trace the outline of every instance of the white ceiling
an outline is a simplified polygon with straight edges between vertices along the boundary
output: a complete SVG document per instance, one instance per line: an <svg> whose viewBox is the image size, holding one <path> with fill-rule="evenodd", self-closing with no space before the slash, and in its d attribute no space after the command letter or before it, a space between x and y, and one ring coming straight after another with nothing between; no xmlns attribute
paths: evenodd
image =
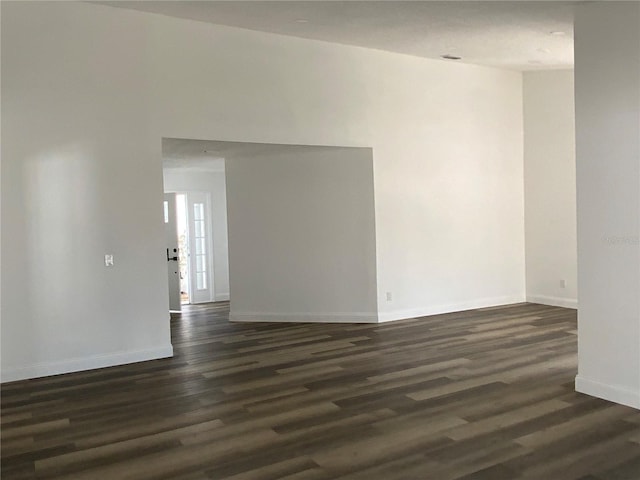
<svg viewBox="0 0 640 480"><path fill-rule="evenodd" d="M526 71L553 68L571 68L573 64L573 11L577 1L316 1L102 1L98 3L229 26L383 50L428 58L438 58L445 53L463 57L462 62ZM564 32L564 35L552 35L551 32Z"/></svg>
<svg viewBox="0 0 640 480"><path fill-rule="evenodd" d="M225 165L224 160L225 154L219 151L218 147L215 142L196 140L163 138L162 143L163 169L187 171L192 172L223 172Z"/></svg>
<svg viewBox="0 0 640 480"><path fill-rule="evenodd" d="M262 156L287 153L291 154L312 149L337 148L341 147L332 147L300 145L253 143L245 142L214 141L170 138L163 138L162 143L163 169L173 170L178 169L182 171L197 172L222 172L225 168L224 160L234 158L250 158Z"/></svg>

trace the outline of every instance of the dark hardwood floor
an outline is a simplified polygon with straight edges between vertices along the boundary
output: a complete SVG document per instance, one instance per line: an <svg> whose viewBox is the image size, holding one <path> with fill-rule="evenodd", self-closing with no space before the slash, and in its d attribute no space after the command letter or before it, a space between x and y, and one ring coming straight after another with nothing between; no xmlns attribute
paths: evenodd
<svg viewBox="0 0 640 480"><path fill-rule="evenodd" d="M376 325L319 324L229 324L227 303L192 307L172 320L174 358L2 385L2 479L230 479L471 480L640 480L640 411L573 392L576 369L576 311L531 304L470 311Z"/></svg>

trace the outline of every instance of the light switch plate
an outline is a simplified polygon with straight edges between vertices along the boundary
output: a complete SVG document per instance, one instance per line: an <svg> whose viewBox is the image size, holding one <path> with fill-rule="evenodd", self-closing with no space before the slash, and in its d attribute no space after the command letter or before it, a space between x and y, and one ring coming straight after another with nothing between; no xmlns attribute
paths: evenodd
<svg viewBox="0 0 640 480"><path fill-rule="evenodd" d="M109 267L114 265L114 261L113 254L105 254L104 258L105 266Z"/></svg>

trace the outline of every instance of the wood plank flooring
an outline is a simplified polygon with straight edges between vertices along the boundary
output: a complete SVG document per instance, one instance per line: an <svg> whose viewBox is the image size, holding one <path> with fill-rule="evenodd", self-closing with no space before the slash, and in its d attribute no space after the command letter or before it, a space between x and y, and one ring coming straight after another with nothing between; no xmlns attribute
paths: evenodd
<svg viewBox="0 0 640 480"><path fill-rule="evenodd" d="M1 403L2 479L37 479L326 480L472 480L640 480L640 412L573 392L576 369L576 318L573 310L530 304L485 309L375 325L317 324L229 324L227 303L193 307L172 319L174 358L2 385Z"/></svg>

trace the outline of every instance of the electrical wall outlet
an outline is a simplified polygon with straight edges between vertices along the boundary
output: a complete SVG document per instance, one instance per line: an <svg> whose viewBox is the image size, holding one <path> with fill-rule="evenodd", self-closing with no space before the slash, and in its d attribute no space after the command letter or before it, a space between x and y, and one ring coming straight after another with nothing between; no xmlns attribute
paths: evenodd
<svg viewBox="0 0 640 480"><path fill-rule="evenodd" d="M113 254L105 254L104 259L105 266L108 267L114 266L114 259Z"/></svg>
<svg viewBox="0 0 640 480"><path fill-rule="evenodd" d="M562 279L560 281L560 288L566 288L567 284L566 285L566 280Z"/></svg>
<svg viewBox="0 0 640 480"><path fill-rule="evenodd" d="M386 300L387 302L391 302L393 298L392 292L386 292Z"/></svg>

